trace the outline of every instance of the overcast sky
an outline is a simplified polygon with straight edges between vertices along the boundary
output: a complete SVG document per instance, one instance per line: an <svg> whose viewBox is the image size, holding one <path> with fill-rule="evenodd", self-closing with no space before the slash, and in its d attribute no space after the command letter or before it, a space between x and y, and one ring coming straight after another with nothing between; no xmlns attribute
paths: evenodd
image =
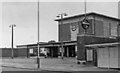
<svg viewBox="0 0 120 73"><path fill-rule="evenodd" d="M14 48L17 45L23 45L37 43L37 3L35 2L16 2L12 1L14 2L2 2L1 6L0 6L2 9L2 24L1 22L2 28L2 45L0 45L0 47L11 47L11 29L8 27L12 24L14 24L17 26L14 29ZM58 41L58 25L56 21L53 20L56 19L56 16L61 13L67 13L69 17L70 16L74 16L75 15L84 13L84 3L82 2L40 2L40 37L40 41L42 42L46 42L51 40L55 40ZM96 12L102 14L108 15L114 17L118 18L118 2L96 2L92 1L94 2L87 2L87 12Z"/></svg>

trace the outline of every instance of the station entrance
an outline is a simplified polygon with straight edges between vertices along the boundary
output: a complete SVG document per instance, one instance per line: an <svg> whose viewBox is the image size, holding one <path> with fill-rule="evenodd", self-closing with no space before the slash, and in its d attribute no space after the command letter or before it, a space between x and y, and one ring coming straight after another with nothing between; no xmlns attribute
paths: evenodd
<svg viewBox="0 0 120 73"><path fill-rule="evenodd" d="M64 56L67 57L75 57L76 56L75 45L71 45L69 46L65 46L64 49Z"/></svg>
<svg viewBox="0 0 120 73"><path fill-rule="evenodd" d="M46 48L47 52L47 56L50 57L60 57L62 52L61 51L61 47L59 46L60 47L55 46L53 47L48 47ZM75 57L76 55L76 50L75 45L71 45L67 46L63 46L63 51L64 57Z"/></svg>
<svg viewBox="0 0 120 73"><path fill-rule="evenodd" d="M62 52L63 52L63 56L66 57L76 57L77 49L77 45L76 41L73 41L69 42L63 42L64 44L63 45L63 49L61 49L61 42L56 42L44 43L40 44L40 49L39 47L40 51L40 56L51 57L61 57ZM28 45L29 52L28 50L29 54L28 52L29 56L37 56L38 50L37 52L38 49L36 44L36 46L32 45L30 45L29 47Z"/></svg>

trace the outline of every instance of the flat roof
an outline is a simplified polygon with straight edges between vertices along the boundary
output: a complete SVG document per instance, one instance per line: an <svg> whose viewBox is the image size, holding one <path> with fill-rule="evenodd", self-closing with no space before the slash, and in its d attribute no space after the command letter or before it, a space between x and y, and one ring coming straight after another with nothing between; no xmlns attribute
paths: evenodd
<svg viewBox="0 0 120 73"><path fill-rule="evenodd" d="M99 44L95 44L85 45L85 47L97 47L110 46L115 46L120 44L119 42L114 42L116 43L107 43Z"/></svg>
<svg viewBox="0 0 120 73"><path fill-rule="evenodd" d="M93 12L89 12L91 13L86 13L86 15L96 15L108 18L120 21L120 19L118 18L113 17L102 14L97 13ZM78 17L85 16L85 14L81 14L73 16L63 18L63 20L65 20ZM60 21L62 19L55 19L55 21Z"/></svg>
<svg viewBox="0 0 120 73"><path fill-rule="evenodd" d="M40 46L43 47L47 47L60 46L61 44L61 42L48 42L44 43L40 43ZM71 45L76 45L77 43L77 41L63 41L64 46ZM26 45L17 45L18 49L20 47L26 47L24 46L29 47L35 46L34 47L36 46L36 48L38 44L28 44Z"/></svg>

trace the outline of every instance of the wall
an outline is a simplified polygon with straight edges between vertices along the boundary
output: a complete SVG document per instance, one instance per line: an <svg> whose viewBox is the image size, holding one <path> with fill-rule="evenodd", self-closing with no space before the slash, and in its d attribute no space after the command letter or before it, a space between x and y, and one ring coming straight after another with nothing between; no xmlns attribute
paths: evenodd
<svg viewBox="0 0 120 73"><path fill-rule="evenodd" d="M118 46L118 65L120 69L120 43Z"/></svg>
<svg viewBox="0 0 120 73"><path fill-rule="evenodd" d="M84 34L84 29L82 28L81 21L83 20L83 16L81 17L72 18L65 20L63 20L63 24L61 25L59 20L59 24L58 29L59 27L58 31L59 29L59 41L63 40L64 41L77 41L77 35L80 34ZM93 26L92 25L93 18L90 14L88 17L90 24L89 28L87 30L88 34L94 33L92 31Z"/></svg>
<svg viewBox="0 0 120 73"><path fill-rule="evenodd" d="M86 17L89 19L90 25L88 29L87 30L87 34L91 34L96 36L109 37L116 37L118 33L117 30L120 30L120 26L119 29L117 27L120 22L120 21L119 21L112 19L101 16L95 15L90 15ZM63 20L63 24L62 26L59 21L59 41L62 39L65 41L76 41L77 34L81 35L85 33L85 30L82 28L81 23L82 19L83 21L83 17L75 17L77 18L72 18L65 20ZM76 27L76 31L72 31L72 30L74 26ZM120 35L120 32L119 33Z"/></svg>
<svg viewBox="0 0 120 73"><path fill-rule="evenodd" d="M74 24L71 24L79 21L79 18L69 19L68 20L63 20L63 24L61 25L61 21L58 22L59 25L58 25L58 28L59 28L58 31L59 31L59 34L58 35L60 36L58 38L59 38L59 41L63 40L63 41L71 41L71 40L74 39L74 36L76 36L77 32L76 32L76 34L73 34L73 33L71 34L71 27L72 27L72 25L74 25ZM72 36L72 39L71 39ZM77 25L75 24L75 25Z"/></svg>
<svg viewBox="0 0 120 73"><path fill-rule="evenodd" d="M14 57L28 57L27 50L26 48L17 49L15 48L13 52L14 52ZM1 53L0 57L11 57L12 54L11 49L12 48L2 48L1 47L0 52L1 50L0 55Z"/></svg>
<svg viewBox="0 0 120 73"><path fill-rule="evenodd" d="M17 56L20 57L27 57L28 56L27 53L28 55L27 50L26 48L20 48L22 49L17 49L18 53Z"/></svg>
<svg viewBox="0 0 120 73"><path fill-rule="evenodd" d="M113 39L102 37L97 37L90 35L85 35L81 36L83 35L78 35L77 40L77 55L79 60L85 60L86 59L85 52L86 54L85 50L85 46L84 45L92 44L96 44L109 43L117 42L118 40L117 39Z"/></svg>
<svg viewBox="0 0 120 73"><path fill-rule="evenodd" d="M1 52L2 54L1 53L0 57L11 57L12 55L12 53L11 48L1 48L0 51L3 51ZM17 54L18 52L15 48L14 50L13 54L14 52L14 57L17 57Z"/></svg>
<svg viewBox="0 0 120 73"><path fill-rule="evenodd" d="M2 49L1 47L0 51L3 51L0 53L2 53L0 56L1 57L11 57L11 50L10 49L6 49L2 50Z"/></svg>
<svg viewBox="0 0 120 73"><path fill-rule="evenodd" d="M102 25L101 28L103 28L103 31L102 32L103 32L103 35L104 37L109 37L109 36L117 36L117 26L120 21L114 20L109 18L106 18L101 16L97 16L97 15L95 16L95 22L97 22L98 21L98 23L100 23ZM96 27L96 28L100 28L100 27ZM97 24L97 23L96 23ZM102 29L101 30L102 30Z"/></svg>
<svg viewBox="0 0 120 73"><path fill-rule="evenodd" d="M104 36L104 32L103 28L104 26L103 25L103 21L97 20L95 20L94 29L94 35L97 36Z"/></svg>
<svg viewBox="0 0 120 73"><path fill-rule="evenodd" d="M70 37L71 39L70 34L70 24L69 23L67 24L59 25L58 29L59 27L59 41L63 40L64 41L70 41Z"/></svg>

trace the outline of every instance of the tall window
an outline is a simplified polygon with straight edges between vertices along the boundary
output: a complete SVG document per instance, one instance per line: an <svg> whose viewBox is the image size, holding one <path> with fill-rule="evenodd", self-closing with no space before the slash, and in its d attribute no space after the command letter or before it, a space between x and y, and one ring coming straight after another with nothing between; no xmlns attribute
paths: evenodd
<svg viewBox="0 0 120 73"><path fill-rule="evenodd" d="M111 36L111 23L109 23L109 36Z"/></svg>
<svg viewBox="0 0 120 73"><path fill-rule="evenodd" d="M110 31L112 37L113 36L117 36L117 23L113 23L109 26L112 26L110 27L111 31L110 29L111 33Z"/></svg>

